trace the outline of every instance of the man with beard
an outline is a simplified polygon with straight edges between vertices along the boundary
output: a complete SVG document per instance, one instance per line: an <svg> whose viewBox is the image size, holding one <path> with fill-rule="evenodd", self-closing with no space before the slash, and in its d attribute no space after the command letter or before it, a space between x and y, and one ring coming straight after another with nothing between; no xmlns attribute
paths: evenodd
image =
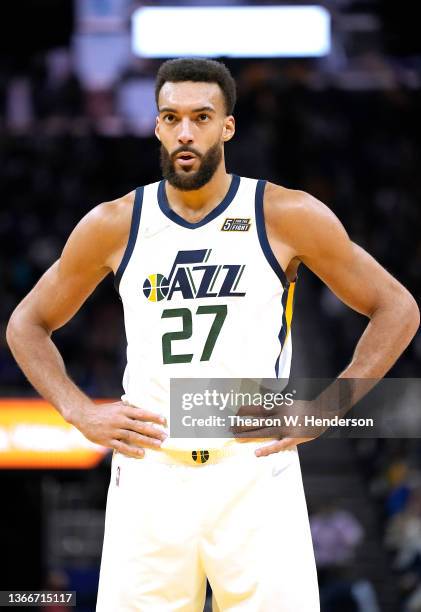
<svg viewBox="0 0 421 612"><path fill-rule="evenodd" d="M243 442L230 438L199 440L169 437L169 378L288 378L291 360L291 317L296 274L301 261L313 270L346 304L371 319L342 378L382 378L412 339L419 324L419 311L410 293L362 249L351 242L339 220L326 206L308 194L261 181L226 173L223 145L234 136L235 83L223 63L201 59L181 59L164 62L157 75L156 92L158 111L155 134L160 141L163 180L138 188L122 198L97 206L75 227L60 257L13 313L8 329L8 341L18 362L35 388L90 440L114 449L97 607L98 611L195 612L203 609L207 576L212 586L217 610L260 612L314 612L319 609L316 572L297 450L304 438ZM122 402L96 406L68 377L63 363L50 334L72 318L99 282L113 270L124 308L128 349Z"/></svg>

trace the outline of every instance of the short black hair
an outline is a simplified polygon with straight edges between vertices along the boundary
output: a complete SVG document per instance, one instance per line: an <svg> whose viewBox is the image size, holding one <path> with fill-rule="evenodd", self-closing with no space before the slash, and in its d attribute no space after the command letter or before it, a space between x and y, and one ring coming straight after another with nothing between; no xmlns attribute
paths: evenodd
<svg viewBox="0 0 421 612"><path fill-rule="evenodd" d="M157 107L159 93L165 82L181 82L185 81L217 83L221 89L224 97L226 114L229 115L233 113L236 101L236 87L235 82L228 68L222 62L208 59L196 58L179 58L165 61L160 67L157 74L155 88L155 96Z"/></svg>

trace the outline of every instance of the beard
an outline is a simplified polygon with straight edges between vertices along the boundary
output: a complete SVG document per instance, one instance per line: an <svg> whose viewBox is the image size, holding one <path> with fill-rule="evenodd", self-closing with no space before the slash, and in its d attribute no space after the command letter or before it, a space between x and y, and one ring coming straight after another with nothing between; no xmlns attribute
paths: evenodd
<svg viewBox="0 0 421 612"><path fill-rule="evenodd" d="M163 177L169 182L171 186L182 191L189 191L199 189L208 183L215 173L222 158L222 145L218 142L213 145L202 155L188 145L179 147L171 156L165 147L161 144L160 153L160 164ZM185 171L182 169L178 172L175 167L175 156L182 152L189 152L197 156L200 162L199 167L197 171Z"/></svg>

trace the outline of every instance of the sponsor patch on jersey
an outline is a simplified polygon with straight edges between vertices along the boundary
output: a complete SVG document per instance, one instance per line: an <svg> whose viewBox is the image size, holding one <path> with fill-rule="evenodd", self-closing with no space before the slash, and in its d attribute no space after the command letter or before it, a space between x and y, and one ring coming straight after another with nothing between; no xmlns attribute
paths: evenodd
<svg viewBox="0 0 421 612"><path fill-rule="evenodd" d="M250 227L251 219L249 218L226 218L220 231L238 231L242 232L244 231L248 231Z"/></svg>

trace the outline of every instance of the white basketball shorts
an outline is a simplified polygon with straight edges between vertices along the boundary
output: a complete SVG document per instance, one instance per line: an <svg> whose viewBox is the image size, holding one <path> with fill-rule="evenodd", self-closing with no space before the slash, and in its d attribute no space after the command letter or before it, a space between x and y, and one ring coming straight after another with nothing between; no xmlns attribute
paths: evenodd
<svg viewBox="0 0 421 612"><path fill-rule="evenodd" d="M97 612L202 612L205 599L206 576L211 584L215 602L214 609L220 612L319 612L318 584L307 510L297 448L263 457L256 457L253 450L262 443L237 443L228 456L214 458L211 450L205 463L194 462L191 452L185 450L178 457L163 451L147 450L144 459L128 458L116 452L113 457L111 479L108 496L97 608Z"/></svg>

